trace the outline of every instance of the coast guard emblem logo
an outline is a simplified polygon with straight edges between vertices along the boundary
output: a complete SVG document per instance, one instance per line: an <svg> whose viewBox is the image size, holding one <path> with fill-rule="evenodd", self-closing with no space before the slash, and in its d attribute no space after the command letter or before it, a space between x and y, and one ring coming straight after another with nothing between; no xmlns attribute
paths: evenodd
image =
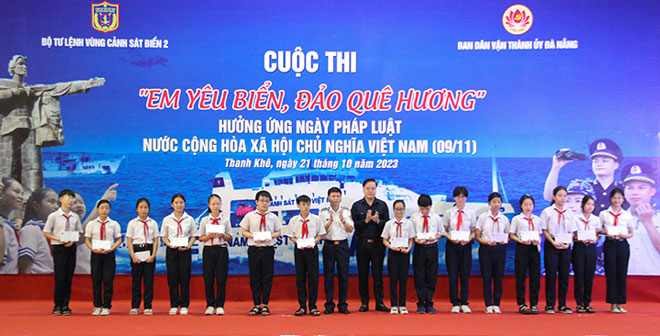
<svg viewBox="0 0 660 336"><path fill-rule="evenodd" d="M117 29L119 25L119 4L112 4L105 1L104 2L91 5L91 20L93 29L100 31L105 33L113 31Z"/></svg>
<svg viewBox="0 0 660 336"><path fill-rule="evenodd" d="M600 141L597 145L596 149L598 150L602 150L606 149L606 147L605 143L601 142Z"/></svg>
<svg viewBox="0 0 660 336"><path fill-rule="evenodd" d="M642 173L642 170L640 166L636 165L635 165L631 167L630 172L632 174L633 174L637 175Z"/></svg>
<svg viewBox="0 0 660 336"><path fill-rule="evenodd" d="M505 29L510 33L515 35L519 35L523 34L528 31L531 27L533 22L533 16L530 10L526 6L517 4L519 5L514 5L506 9L503 15L502 19L502 23Z"/></svg>

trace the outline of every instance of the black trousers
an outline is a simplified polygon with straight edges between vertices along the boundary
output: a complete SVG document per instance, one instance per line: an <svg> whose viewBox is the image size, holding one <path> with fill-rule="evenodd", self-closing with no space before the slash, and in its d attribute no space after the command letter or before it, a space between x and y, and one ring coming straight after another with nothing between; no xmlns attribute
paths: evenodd
<svg viewBox="0 0 660 336"><path fill-rule="evenodd" d="M546 306L554 306L556 301L556 292L559 307L566 306L566 299L568 287L571 258L571 250L570 248L562 250L555 248L547 239L544 244L544 256L546 279L545 286ZM558 290L556 291L558 281Z"/></svg>
<svg viewBox="0 0 660 336"><path fill-rule="evenodd" d="M91 274L93 289L93 299L94 307L101 307L110 309L111 307L114 286L113 285L116 269L116 263L115 252L113 252L106 254L91 253L90 263L91 265Z"/></svg>
<svg viewBox="0 0 660 336"><path fill-rule="evenodd" d="M630 253L630 249L627 240L623 239L620 240L606 239L603 249L604 255L606 282L606 302L612 304L626 304L626 288L628 265Z"/></svg>
<svg viewBox="0 0 660 336"><path fill-rule="evenodd" d="M76 243L71 246L66 248L64 245L53 245L54 275L55 286L54 287L54 303L55 307L68 307L71 295L71 289L76 263Z"/></svg>
<svg viewBox="0 0 660 336"><path fill-rule="evenodd" d="M483 284L483 293L485 306L488 307L493 305L500 306L503 290L503 279L506 257L506 245L498 245L494 246L484 245L480 245L478 253L479 253L479 261Z"/></svg>
<svg viewBox="0 0 660 336"><path fill-rule="evenodd" d="M468 305L469 287L469 280L472 262L472 242L464 245L456 244L447 241L446 245L445 258L449 279L449 289L450 301L453 306L464 305ZM460 299L458 293L458 283L460 277Z"/></svg>
<svg viewBox="0 0 660 336"><path fill-rule="evenodd" d="M262 247L250 246L248 249L248 258L250 278L250 286L252 293L254 305L268 304L273 282L274 266L274 247Z"/></svg>
<svg viewBox="0 0 660 336"><path fill-rule="evenodd" d="M516 294L517 304L521 305L525 304L525 280L527 272L529 271L530 306L538 306L538 301L540 286L540 253L537 246L531 245L517 244L515 252L515 266L516 288Z"/></svg>
<svg viewBox="0 0 660 336"><path fill-rule="evenodd" d="M388 271L390 279L390 289L391 305L394 306L405 307L406 303L406 294L408 274L410 266L410 254L394 251L390 249L388 252Z"/></svg>
<svg viewBox="0 0 660 336"><path fill-rule="evenodd" d="M598 257L597 246L595 243L590 244L586 244L582 242L575 242L573 248L572 257L574 276L574 297L578 306L587 306L590 304L597 258Z"/></svg>
<svg viewBox="0 0 660 336"><path fill-rule="evenodd" d="M188 308L190 301L190 288L191 266L191 250L180 251L177 249L167 247L166 256L167 276L171 308L182 307Z"/></svg>
<svg viewBox="0 0 660 336"><path fill-rule="evenodd" d="M374 296L376 305L383 304L384 295L383 286L383 267L385 252L385 248L382 242L382 238L375 238L371 243L363 238L357 238L357 244L356 255L358 271L359 294L362 305L368 305L369 301L369 270L371 267L374 289Z"/></svg>
<svg viewBox="0 0 660 336"><path fill-rule="evenodd" d="M323 245L323 251L324 286L326 298L325 308L331 310L335 309L335 303L333 302L334 292L334 273L336 264L338 283L338 302L337 306L340 310L348 308L347 300L348 284L349 264L350 256L348 242L345 240L335 242L326 240Z"/></svg>
<svg viewBox="0 0 660 336"><path fill-rule="evenodd" d="M425 245L423 244L415 244L413 251L413 267L415 287L418 299L417 306L428 308L433 307L433 303L432 299L434 294L437 280L438 266L438 250L437 243Z"/></svg>
<svg viewBox="0 0 660 336"><path fill-rule="evenodd" d="M136 309L140 307L140 303L142 298L142 292L141 288L144 281L144 309L152 309L154 276L155 270L155 261L151 263L142 262L137 264L131 262L132 284L132 294L131 307ZM134 252L147 251L151 251L150 255L153 255L153 244L147 244L145 245L133 245Z"/></svg>
<svg viewBox="0 0 660 336"><path fill-rule="evenodd" d="M294 254L296 274L296 279L297 295L300 308L304 309L308 307L310 311L317 308L316 304L318 295L319 262L318 261L318 249L316 246L312 249L306 249L302 250L294 247Z"/></svg>
<svg viewBox="0 0 660 336"><path fill-rule="evenodd" d="M217 245L215 246L204 246L203 251L203 272L207 307L212 307L216 308L220 307L224 307L226 295L226 284L228 273L228 266L229 260L227 247ZM216 293L216 289L213 287L217 287L217 296Z"/></svg>

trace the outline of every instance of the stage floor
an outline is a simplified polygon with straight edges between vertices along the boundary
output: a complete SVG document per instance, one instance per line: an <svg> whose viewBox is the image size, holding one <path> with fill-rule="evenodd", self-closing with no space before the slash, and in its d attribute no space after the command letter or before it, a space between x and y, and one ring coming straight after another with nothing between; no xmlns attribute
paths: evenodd
<svg viewBox="0 0 660 336"><path fill-rule="evenodd" d="M213 335L223 334L232 335L463 335L613 335L656 335L660 334L660 303L634 302L627 304L628 314L614 314L607 312L609 305L594 302L595 314L563 314L527 316L518 314L515 302L507 301L502 304L503 315L484 314L482 305L472 301L473 314L449 314L449 304L443 302L435 305L440 313L435 315L419 315L414 313L415 303L410 301L406 307L412 312L408 315L392 315L371 310L365 313L358 313L359 301L349 300L350 315L334 313L330 315L297 317L292 314L298 307L297 302L290 300L271 301L270 307L272 315L267 317L246 315L252 304L248 301L229 301L225 306L226 316L204 316L205 302L201 300L192 301L189 316L168 316L169 305L167 300L154 300L154 316L128 315L130 300L115 300L111 316L91 316L92 306L91 301L71 301L73 316L51 316L52 300L1 300L0 305L1 335Z"/></svg>

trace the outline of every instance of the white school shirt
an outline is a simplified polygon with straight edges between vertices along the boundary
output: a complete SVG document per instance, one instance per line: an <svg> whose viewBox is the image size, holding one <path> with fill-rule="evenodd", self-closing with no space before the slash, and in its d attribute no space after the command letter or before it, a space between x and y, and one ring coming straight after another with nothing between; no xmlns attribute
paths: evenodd
<svg viewBox="0 0 660 336"><path fill-rule="evenodd" d="M493 217L490 210L485 213L479 216L477 223L476 229L479 229L481 232L481 238L488 241L492 241L492 233L501 233L508 234L510 230L510 224L508 218L498 211L497 217Z"/></svg>
<svg viewBox="0 0 660 336"><path fill-rule="evenodd" d="M541 221L542 230L547 230L550 236L554 238L556 234L570 234L576 231L574 224L573 215L572 211L564 207L563 216L560 216L560 211L554 204L542 210Z"/></svg>
<svg viewBox="0 0 660 336"><path fill-rule="evenodd" d="M324 239L328 240L337 241L348 239L352 232L347 232L344 226L340 220L339 213L341 212L344 220L349 226L354 227L354 224L351 218L349 209L340 207L336 213L330 206L326 208L321 210L319 214L320 219L322 224L324 225L330 220L330 216L334 217L333 218L333 222L328 229L325 235Z"/></svg>
<svg viewBox="0 0 660 336"><path fill-rule="evenodd" d="M660 252L656 249L651 240L647 229L641 221L635 217L635 230L632 238L628 239L630 246L630 257L629 261L628 274L635 275L660 275ZM654 229L660 233L660 215L657 211L653 216L652 220Z"/></svg>
<svg viewBox="0 0 660 336"><path fill-rule="evenodd" d="M598 240L598 232L602 230L602 225L600 221L599 217L593 214L590 214L588 219L581 213L574 216L573 219L574 224L573 225L577 233L588 231L592 231L596 233L596 240Z"/></svg>
<svg viewBox="0 0 660 336"><path fill-rule="evenodd" d="M38 219L32 219L24 224L19 232L20 244L18 252L18 258L26 257L32 260L32 265L30 270L30 274L49 274L54 272L54 264L47 238L43 234L44 222Z"/></svg>
<svg viewBox="0 0 660 336"><path fill-rule="evenodd" d="M451 231L456 231L457 227L457 223L459 211L463 211L462 218L462 222L461 226L460 231L466 231L471 232L472 228L476 226L476 216L474 212L466 208L460 210L455 206L446 211L442 220L444 227L446 232L451 233Z"/></svg>
<svg viewBox="0 0 660 336"><path fill-rule="evenodd" d="M610 227L614 226L616 212L613 211L611 207L600 212L599 218L603 227L603 230L607 231L607 227ZM628 227L630 231L634 230L635 221L633 217L630 212L622 209L618 214L617 226L624 226Z"/></svg>
<svg viewBox="0 0 660 336"><path fill-rule="evenodd" d="M253 233L263 231L268 231L273 234L281 229L282 227L281 221L279 220L278 216L271 212L267 212L265 217L266 227L264 230L260 230L260 225L262 216L257 210L253 210L244 216L240 224L240 227L247 230L248 232ZM267 241L263 241L255 242L253 238L248 238L248 246L257 246L261 247L272 246L275 244L275 240Z"/></svg>
<svg viewBox="0 0 660 336"><path fill-rule="evenodd" d="M315 238L322 235L326 234L325 228L320 217L312 213L309 213L308 217L304 220L300 214L295 216L290 219L287 227L283 229L283 230L287 236L298 239L302 239L303 222L307 219L308 234L306 238Z"/></svg>
<svg viewBox="0 0 660 336"><path fill-rule="evenodd" d="M88 223L86 228L85 237L89 238L92 240L101 240L101 231L102 223L105 223L105 228L104 241L110 241L113 245L117 238L121 238L121 228L118 222L114 221L109 217L104 221L98 218Z"/></svg>
<svg viewBox="0 0 660 336"><path fill-rule="evenodd" d="M391 238L405 238L407 239L414 238L416 234L414 225L409 219L404 218L400 221L401 225L401 230L398 234L397 232L398 227L397 222L400 222L395 218L386 222L382 232L381 237L387 239L391 242Z"/></svg>
<svg viewBox="0 0 660 336"><path fill-rule="evenodd" d="M133 239L133 245L142 244L152 244L155 238L159 237L159 232L158 223L154 220L148 217L143 221L138 216L130 221L127 226L126 234L126 238L130 238ZM145 223L146 221L146 230L145 227ZM145 235L145 230L146 232L146 238Z"/></svg>
<svg viewBox="0 0 660 336"><path fill-rule="evenodd" d="M1 261L0 268L0 274L18 274L18 249L19 249L14 230L8 223L7 219L0 217L1 224L3 227L4 232L5 248L3 260Z"/></svg>
<svg viewBox="0 0 660 336"><path fill-rule="evenodd" d="M430 212L428 217L428 232L434 236L441 235L445 233L444 227L442 223L442 220L438 214ZM413 225L415 232L424 232L423 227L424 221L424 217L421 213L417 212L410 217L410 221L414 224ZM422 245L425 245L437 243L438 239L434 238L425 241Z"/></svg>
<svg viewBox="0 0 660 336"><path fill-rule="evenodd" d="M170 241L175 238L185 238L189 239L192 237L196 237L197 227L195 222L193 218L185 212L184 212L181 218L177 220L174 213L167 216L163 219L162 224L160 235L162 237L167 237Z"/></svg>
<svg viewBox="0 0 660 336"><path fill-rule="evenodd" d="M78 231L81 235L83 232L81 222L77 214L71 211L65 213L60 207L58 210L50 214L47 219L44 228L44 232L47 232L60 239L62 232L66 231L67 219L65 216L69 216L69 231ZM64 243L60 241L51 240L51 245L64 245Z"/></svg>
<svg viewBox="0 0 660 336"><path fill-rule="evenodd" d="M231 234L230 230L231 226L228 216L225 217L224 213L220 212L217 218L214 217L210 214L201 220L200 225L198 236L204 236L207 234L206 231L207 225L219 225L224 226L224 230L225 234ZM226 246L228 245L227 241L223 238L212 238L203 243L204 246Z"/></svg>
<svg viewBox="0 0 660 336"><path fill-rule="evenodd" d="M521 236L521 232L526 231L535 231L541 234L541 218L533 214L531 216L533 227L530 224L527 217L522 213L512 218L510 228L510 233L514 233L519 239Z"/></svg>

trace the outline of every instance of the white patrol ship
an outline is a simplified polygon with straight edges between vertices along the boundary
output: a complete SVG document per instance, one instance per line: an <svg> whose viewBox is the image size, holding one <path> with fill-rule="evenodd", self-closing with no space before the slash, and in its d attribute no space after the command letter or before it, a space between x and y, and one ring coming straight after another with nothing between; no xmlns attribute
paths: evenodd
<svg viewBox="0 0 660 336"><path fill-rule="evenodd" d="M44 178L58 178L71 176L100 175L106 175L115 174L125 157L120 155L110 155L79 153L43 153L44 159L42 166Z"/></svg>

